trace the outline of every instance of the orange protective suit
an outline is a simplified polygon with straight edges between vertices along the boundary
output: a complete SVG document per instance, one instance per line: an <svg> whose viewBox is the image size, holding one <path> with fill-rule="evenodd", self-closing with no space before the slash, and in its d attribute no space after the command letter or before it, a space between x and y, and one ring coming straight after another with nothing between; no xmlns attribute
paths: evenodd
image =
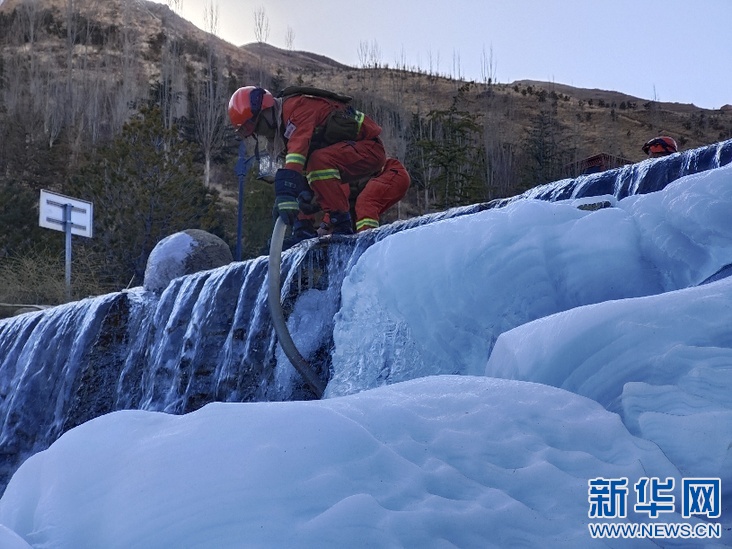
<svg viewBox="0 0 732 549"><path fill-rule="evenodd" d="M284 99L282 107L284 134L286 145L285 168L295 170L305 175L318 203L326 215L327 222L329 212L349 212L350 184L368 178L366 186L356 199L355 208L355 227L357 231L378 227L380 215L404 197L410 184L409 174L400 161L387 157L380 137L381 127L369 117L357 111L356 115L360 124L356 139L352 141L341 141L327 146L318 141L318 134L333 111L347 109L344 104L334 100L307 95L294 95ZM312 218L300 213L300 219Z"/></svg>
<svg viewBox="0 0 732 549"><path fill-rule="evenodd" d="M410 177L406 169L400 161L394 158L388 158L382 171L368 181L364 189L358 196L355 203L356 223L356 231L379 227L379 218L387 209L401 200L406 193L410 184Z"/></svg>

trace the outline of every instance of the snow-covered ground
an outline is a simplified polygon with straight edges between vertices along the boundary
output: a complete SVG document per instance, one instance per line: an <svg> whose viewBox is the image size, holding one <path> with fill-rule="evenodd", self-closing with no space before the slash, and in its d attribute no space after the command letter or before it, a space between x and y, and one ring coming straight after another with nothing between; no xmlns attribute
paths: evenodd
<svg viewBox="0 0 732 549"><path fill-rule="evenodd" d="M15 474L0 502L0 547L72 548L395 547L730 547L732 537L732 277L699 285L732 260L732 166L679 179L661 192L621 200L616 207L590 212L566 204L526 201L397 233L367 249L343 284L342 303L335 320L334 376L324 401L211 405L183 417L135 410L108 414L67 432L47 450L31 457ZM592 539L591 526L652 524L638 539ZM309 308L321 307L315 292L294 309L291 325L306 320ZM668 538L670 524L688 539Z"/></svg>

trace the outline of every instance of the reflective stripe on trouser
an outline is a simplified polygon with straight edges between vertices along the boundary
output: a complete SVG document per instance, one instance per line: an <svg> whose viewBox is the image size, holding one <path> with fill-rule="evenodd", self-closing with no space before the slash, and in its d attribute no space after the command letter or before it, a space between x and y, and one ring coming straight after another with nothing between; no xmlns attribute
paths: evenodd
<svg viewBox="0 0 732 549"><path fill-rule="evenodd" d="M410 184L410 177L404 166L396 159L391 158L386 161L384 169L380 174L370 179L356 200L355 209L357 230L363 230L380 226L378 220L385 211L404 197Z"/></svg>
<svg viewBox="0 0 732 549"><path fill-rule="evenodd" d="M333 211L349 211L349 203L348 199L350 192L348 182L366 177L380 170L386 161L384 147L380 140L369 139L361 141L342 142L311 152L305 170L310 184L322 209L326 212Z"/></svg>
<svg viewBox="0 0 732 549"><path fill-rule="evenodd" d="M368 218L364 218L356 221L356 231L366 230L372 228L378 228L380 224L377 219Z"/></svg>
<svg viewBox="0 0 732 549"><path fill-rule="evenodd" d="M307 177L308 182L312 188L313 182L323 181L333 179L341 179L339 169L324 169L322 170L315 170L308 172Z"/></svg>

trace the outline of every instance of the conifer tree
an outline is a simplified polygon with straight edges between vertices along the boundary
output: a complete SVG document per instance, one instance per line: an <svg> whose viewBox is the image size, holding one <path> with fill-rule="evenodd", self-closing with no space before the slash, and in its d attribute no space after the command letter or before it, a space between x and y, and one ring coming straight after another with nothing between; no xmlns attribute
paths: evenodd
<svg viewBox="0 0 732 549"><path fill-rule="evenodd" d="M48 236L45 229L41 229L38 224L38 211L39 193L31 189L26 185L12 181L0 181L0 259L15 256L21 255L36 245L42 246L54 242Z"/></svg>
<svg viewBox="0 0 732 549"><path fill-rule="evenodd" d="M566 137L564 129L559 122L553 109L541 109L538 114L531 119L531 125L523 144L523 152L525 159L523 164L522 185L524 189L555 180L561 179L563 166L571 160L571 155L566 143Z"/></svg>
<svg viewBox="0 0 732 549"><path fill-rule="evenodd" d="M147 108L123 127L122 133L111 145L100 149L97 156L68 184L68 193L94 203L94 237L89 244L103 257L108 269L108 275L118 284L126 285L133 276L138 284L142 283L148 255L162 238L184 229L199 228L223 236L218 214L218 196L203 186L199 168L194 165L194 146L179 139L176 127L165 129L162 112L157 108Z"/></svg>
<svg viewBox="0 0 732 549"><path fill-rule="evenodd" d="M413 146L417 150L412 150L410 156L422 160L415 165L411 161L409 168L416 171L418 184L429 185L435 205L441 208L464 205L483 200L486 194L485 161L485 151L481 145L482 129L472 114L459 108L462 90L454 97L450 108L446 110L432 110L427 117L427 125L432 131L418 140Z"/></svg>

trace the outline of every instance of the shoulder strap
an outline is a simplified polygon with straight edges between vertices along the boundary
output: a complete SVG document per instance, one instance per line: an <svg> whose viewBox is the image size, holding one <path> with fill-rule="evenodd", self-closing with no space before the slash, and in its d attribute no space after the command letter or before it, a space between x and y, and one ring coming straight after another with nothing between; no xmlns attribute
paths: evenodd
<svg viewBox="0 0 732 549"><path fill-rule="evenodd" d="M349 103L352 99L352 97L327 90L314 87L304 86L288 86L277 95L277 97L284 98L295 95L307 95L325 98L341 102L342 103Z"/></svg>

